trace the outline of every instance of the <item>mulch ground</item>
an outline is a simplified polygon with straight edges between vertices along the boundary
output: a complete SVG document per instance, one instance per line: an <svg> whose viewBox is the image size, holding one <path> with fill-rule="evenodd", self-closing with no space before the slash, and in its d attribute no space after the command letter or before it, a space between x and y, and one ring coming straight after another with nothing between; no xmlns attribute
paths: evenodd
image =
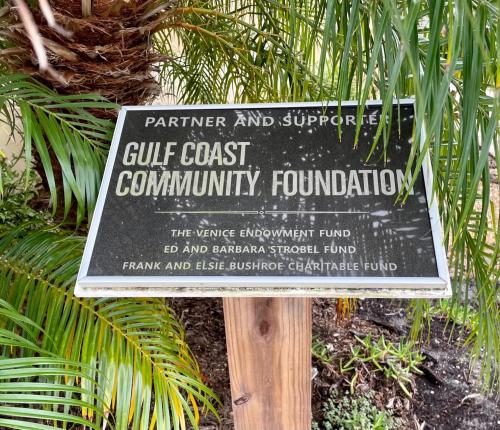
<svg viewBox="0 0 500 430"><path fill-rule="evenodd" d="M401 418L404 429L439 430L500 429L500 401L481 395L477 372L469 372L469 358L462 344L464 334L458 329L451 331L444 320L434 319L430 326L429 339L420 346L426 358L423 367L424 375L415 378L414 395L411 400L392 382L378 374L374 376L373 372L362 375L357 383L357 390L369 389L375 392L374 403L381 408L391 408L395 416ZM322 416L321 405L329 396L332 389L345 393L348 387L349 375L339 372L339 359L349 357L351 346L356 344L355 336L372 334L374 338L382 334L386 339L395 342L408 333L409 325L406 319L405 303L401 301L375 300L366 299L359 302L358 309L350 320L339 323L336 319L334 302L328 299L314 299L313 310L313 335L331 347L334 359L330 365L313 358L314 371L312 403L313 419L320 420ZM188 343L199 361L206 383L217 393L223 403L219 411L221 418L219 423L211 415L203 418L200 429L205 430L233 430L233 424L222 303L222 299L178 299L170 299L171 306L175 309L185 326Z"/></svg>

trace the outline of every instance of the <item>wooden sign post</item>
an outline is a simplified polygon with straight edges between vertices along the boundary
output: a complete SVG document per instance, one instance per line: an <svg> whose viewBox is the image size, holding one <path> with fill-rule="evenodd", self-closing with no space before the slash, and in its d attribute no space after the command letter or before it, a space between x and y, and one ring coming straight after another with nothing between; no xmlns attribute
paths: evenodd
<svg viewBox="0 0 500 430"><path fill-rule="evenodd" d="M311 298L224 298L224 313L226 325L226 333L235 429L240 430L309 430L311 426L311 365L312 319Z"/></svg>
<svg viewBox="0 0 500 430"><path fill-rule="evenodd" d="M136 106L121 109L74 293L81 296L172 296L223 297L234 413L236 430L309 430L311 417L311 297L445 297L450 295L449 278L435 198L431 196L432 173L427 158L422 171L416 178L404 175L412 144L414 108L411 99L394 104L387 151L382 140L373 147L373 139L382 118L381 102L371 102L358 114L356 103L330 104L312 103L206 106ZM400 194L408 194L404 205L395 202Z"/></svg>

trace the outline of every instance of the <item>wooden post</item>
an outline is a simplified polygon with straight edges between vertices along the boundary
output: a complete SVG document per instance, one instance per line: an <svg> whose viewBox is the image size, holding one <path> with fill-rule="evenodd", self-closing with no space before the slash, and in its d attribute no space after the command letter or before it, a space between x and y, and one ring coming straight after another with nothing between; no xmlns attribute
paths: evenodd
<svg viewBox="0 0 500 430"><path fill-rule="evenodd" d="M311 299L305 298L224 298L224 311L235 430L311 430L311 362L312 314Z"/></svg>

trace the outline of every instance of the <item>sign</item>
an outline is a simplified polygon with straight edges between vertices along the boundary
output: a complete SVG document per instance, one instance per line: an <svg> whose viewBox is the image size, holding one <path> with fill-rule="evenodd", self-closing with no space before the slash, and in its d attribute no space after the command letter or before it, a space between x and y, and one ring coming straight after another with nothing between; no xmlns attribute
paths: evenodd
<svg viewBox="0 0 500 430"><path fill-rule="evenodd" d="M412 100L404 100L395 105L387 150L384 157L383 138L371 155L373 139L382 116L380 102L370 102L359 119L356 103L331 104L307 103L254 105L188 106L146 106L124 107L120 113L75 292L83 296L287 296L441 297L449 295L449 278L436 205L430 197L431 172L428 160L411 189L404 205L396 201L399 194L408 191L411 178L405 178L406 165L411 149L414 109ZM353 147L357 125L361 127L358 145Z"/></svg>

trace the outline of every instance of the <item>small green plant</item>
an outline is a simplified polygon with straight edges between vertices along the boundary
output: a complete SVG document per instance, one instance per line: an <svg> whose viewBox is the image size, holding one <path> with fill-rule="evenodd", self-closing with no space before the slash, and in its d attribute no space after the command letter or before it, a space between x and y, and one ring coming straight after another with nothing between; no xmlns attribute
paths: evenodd
<svg viewBox="0 0 500 430"><path fill-rule="evenodd" d="M368 363L374 366L376 372L382 372L386 378L393 379L408 397L413 397L410 388L413 384L412 374L423 374L419 367L424 360L423 355L414 349L414 344L403 340L396 344L386 340L382 335L377 341L373 341L370 335L363 339L356 337L358 344L351 348L351 358L344 364L340 363L341 372L355 372L350 384L351 388L351 393L354 393L354 388L359 375L359 368L366 365Z"/></svg>
<svg viewBox="0 0 500 430"><path fill-rule="evenodd" d="M323 403L322 410L324 414L323 420L319 423L313 421L312 430L331 430L335 429L342 430L395 430L401 427L401 419L393 417L392 412L379 409L373 402L373 392L369 392L363 396L356 398L341 395L337 391L333 390L330 395L329 399Z"/></svg>
<svg viewBox="0 0 500 430"><path fill-rule="evenodd" d="M49 223L49 214L35 210L29 206L28 202L36 195L36 188L39 179L34 171L30 170L28 176L16 172L12 163L8 161L4 153L0 151L0 231L17 226L23 223L29 223L31 224L39 222Z"/></svg>
<svg viewBox="0 0 500 430"><path fill-rule="evenodd" d="M331 355L332 349L333 349L331 345L327 345L324 341L315 336L314 335L312 345L312 356L318 359L321 363L326 364L331 364L333 360L333 356Z"/></svg>
<svg viewBox="0 0 500 430"><path fill-rule="evenodd" d="M472 330L478 325L479 315L477 311L469 306L465 306L447 299L440 299L430 308L429 312L430 316L446 318L449 322L466 328Z"/></svg>

